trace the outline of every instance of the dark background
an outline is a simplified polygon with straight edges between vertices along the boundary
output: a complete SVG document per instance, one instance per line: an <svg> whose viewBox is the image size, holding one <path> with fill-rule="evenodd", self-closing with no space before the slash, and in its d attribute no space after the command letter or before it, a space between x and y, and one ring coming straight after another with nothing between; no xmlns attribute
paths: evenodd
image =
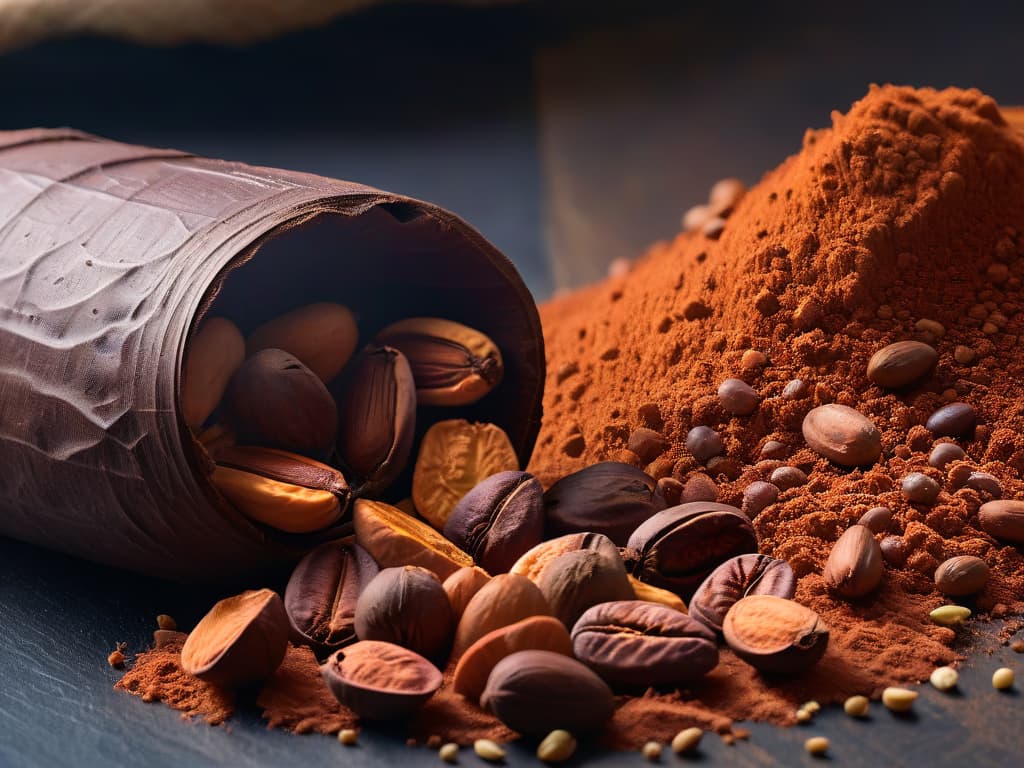
<svg viewBox="0 0 1024 768"><path fill-rule="evenodd" d="M845 109L874 82L976 86L1007 104L1024 104L1021 47L1023 11L1012 4L932 4L916 9L887 4L759 4L758 8L673 2L507 4L493 9L388 7L246 49L195 46L155 51L106 40L59 41L0 57L0 128L69 125L114 138L347 178L430 200L462 214L514 260L537 297L601 277L612 258L637 256L646 244L675 233L681 211L704 198L714 179L735 174L751 182L799 147L805 127L827 125L831 109ZM156 613L168 612L190 627L220 593L215 589L184 588L90 565L0 538L0 765L379 765L400 761L433 766L436 757L384 734L364 736L359 749L344 751L331 739L265 732L255 713L243 712L229 729L182 724L175 713L110 690L118 674L106 666L105 657L120 640L136 651L146 646ZM799 746L811 733L831 736L835 763L849 765L1019 765L1022 746L1019 696L996 695L987 682L991 670L1014 655L1000 648L994 657L978 655L956 698L924 690L918 719L899 720L879 711L865 724L826 711L812 728L777 729L754 725L752 742L729 748L708 737L704 763L738 765L812 763ZM643 764L638 755L609 755L597 759L602 765ZM526 746L509 762L528 763ZM991 647L991 629L977 642Z"/></svg>

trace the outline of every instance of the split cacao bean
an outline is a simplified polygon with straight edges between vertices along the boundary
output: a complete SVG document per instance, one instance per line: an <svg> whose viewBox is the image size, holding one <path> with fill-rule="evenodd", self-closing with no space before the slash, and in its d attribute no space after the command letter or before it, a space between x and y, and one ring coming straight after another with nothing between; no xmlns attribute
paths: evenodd
<svg viewBox="0 0 1024 768"><path fill-rule="evenodd" d="M689 614L715 632L721 633L724 618L730 608L743 597L756 594L767 594L788 599L794 596L796 589L796 577L788 563L763 554L746 554L731 558L720 565L702 582L689 602Z"/></svg>
<svg viewBox="0 0 1024 768"><path fill-rule="evenodd" d="M815 665L825 652L829 637L829 629L816 612L796 602L771 595L751 595L736 602L728 611L723 622L723 637L737 656L762 672L785 675L799 673Z"/></svg>

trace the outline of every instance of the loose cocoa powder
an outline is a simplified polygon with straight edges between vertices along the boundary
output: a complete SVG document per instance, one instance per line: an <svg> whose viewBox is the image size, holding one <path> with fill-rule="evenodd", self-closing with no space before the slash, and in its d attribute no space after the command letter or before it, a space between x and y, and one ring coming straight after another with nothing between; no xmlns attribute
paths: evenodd
<svg viewBox="0 0 1024 768"><path fill-rule="evenodd" d="M945 601L934 587L933 570L949 556L972 555L984 559L993 573L974 609L1003 618L1024 612L1024 558L1017 549L999 544L979 529L976 510L988 496L955 480L980 469L998 479L1004 499L1024 497L1024 356L1016 350L1024 330L1024 195L1024 139L1007 126L993 100L976 91L915 89L876 86L845 115L834 113L832 128L807 132L801 152L770 173L740 201L714 238L695 230L655 247L629 271L541 308L549 357L544 426L530 469L545 485L600 459L623 460L683 483L707 473L720 501L740 506L746 488L781 466L799 467L808 481L785 489L754 518L761 552L789 561L799 579L796 600L818 612L831 628L831 642L821 662L807 674L786 680L763 678L726 649L708 678L686 690L623 698L601 741L612 748L636 748L650 739L665 741L692 724L728 734L736 718L792 724L801 701L837 702L858 693L877 697L885 686L926 680L933 667L955 662L954 630L932 624L927 613ZM858 600L842 600L830 592L821 575L833 542L868 510L881 505L893 511L885 533L902 541L905 562L888 561L880 589ZM291 648L284 665L258 699L273 727L329 732L352 722L325 690L311 653ZM870 469L841 470L804 446L800 425L810 408L827 403L847 405L870 417L882 435L882 458ZM185 676L177 665L178 644L141 653L118 687L220 723L231 712L231 696ZM444 686L410 725L417 739L436 734L463 743L482 736L506 741L515 734ZM940 352L935 370L908 389L895 392L873 386L866 374L869 357L887 344L906 339L924 340ZM923 424L938 407L952 401L970 402L980 418L973 439L962 441L967 458L949 462L948 476L927 464L934 439ZM726 414L716 390L728 378L742 379L760 396L751 416ZM900 491L900 479L916 470L945 482L935 505L912 504ZM725 450L705 467L685 447L688 430L704 424L720 434ZM658 431L666 438L660 456L634 453L628 438L640 428Z"/></svg>

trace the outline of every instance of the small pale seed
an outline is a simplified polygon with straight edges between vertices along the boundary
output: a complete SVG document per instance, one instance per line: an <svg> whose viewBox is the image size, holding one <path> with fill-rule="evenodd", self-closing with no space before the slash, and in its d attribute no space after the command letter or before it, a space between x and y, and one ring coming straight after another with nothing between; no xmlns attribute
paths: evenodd
<svg viewBox="0 0 1024 768"><path fill-rule="evenodd" d="M337 733L337 738L340 744L347 746L352 746L357 744L358 738L358 731L354 729L342 729Z"/></svg>
<svg viewBox="0 0 1024 768"><path fill-rule="evenodd" d="M844 711L848 716L856 718L864 717L867 713L869 708L869 702L868 698L862 695L848 697L844 703Z"/></svg>
<svg viewBox="0 0 1024 768"><path fill-rule="evenodd" d="M900 713L909 711L913 706L914 702L918 696L918 692L907 689L898 687L888 687L883 691L882 698L883 704L891 711Z"/></svg>
<svg viewBox="0 0 1024 768"><path fill-rule="evenodd" d="M577 743L572 734L565 730L558 729L551 732L542 740L537 749L536 755L541 761L550 763L561 762L571 758L577 747Z"/></svg>
<svg viewBox="0 0 1024 768"><path fill-rule="evenodd" d="M823 755L830 749L830 743L829 738L818 736L816 737L811 737L805 741L805 750L812 755Z"/></svg>
<svg viewBox="0 0 1024 768"><path fill-rule="evenodd" d="M656 762L660 760L662 750L662 746L659 742L653 741L648 741L641 750L644 758L651 762Z"/></svg>
<svg viewBox="0 0 1024 768"><path fill-rule="evenodd" d="M671 743L671 748L674 753L679 754L685 754L695 751L701 741L703 734L703 730L697 727L691 727L683 730L676 734Z"/></svg>
<svg viewBox="0 0 1024 768"><path fill-rule="evenodd" d="M963 606L953 605L944 605L931 611L929 615L934 623L949 627L956 626L963 623L971 614L971 610Z"/></svg>
<svg viewBox="0 0 1024 768"><path fill-rule="evenodd" d="M818 713L821 709L821 705L817 701L811 700L801 705L801 709L805 709L813 715Z"/></svg>
<svg viewBox="0 0 1024 768"><path fill-rule="evenodd" d="M992 680L993 687L999 690L1007 690L1013 687L1015 676L1013 669L1007 667L1003 667L998 669L993 673Z"/></svg>
<svg viewBox="0 0 1024 768"><path fill-rule="evenodd" d="M813 714L809 711L802 708L796 711L796 718L797 722L802 724L810 722L813 718Z"/></svg>
<svg viewBox="0 0 1024 768"><path fill-rule="evenodd" d="M488 739L479 739L474 742L474 750L477 756L485 760L495 762L505 759L506 751L495 742Z"/></svg>
<svg viewBox="0 0 1024 768"><path fill-rule="evenodd" d="M456 763L459 747L456 743L446 743L438 750L439 758L443 761L449 763Z"/></svg>
<svg viewBox="0 0 1024 768"><path fill-rule="evenodd" d="M948 666L944 666L935 669L931 674L929 679L932 686L940 691L948 691L956 687L959 677L956 670Z"/></svg>

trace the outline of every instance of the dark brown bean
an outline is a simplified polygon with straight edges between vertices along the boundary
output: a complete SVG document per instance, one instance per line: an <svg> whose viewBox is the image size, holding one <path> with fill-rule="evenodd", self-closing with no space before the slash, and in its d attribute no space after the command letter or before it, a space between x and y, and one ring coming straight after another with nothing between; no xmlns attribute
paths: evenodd
<svg viewBox="0 0 1024 768"><path fill-rule="evenodd" d="M626 600L595 605L583 613L572 629L573 649L576 657L612 685L646 688L652 686L676 685L697 679L713 669L719 663L714 633L697 620L669 607L637 600Z"/></svg>
<svg viewBox="0 0 1024 768"><path fill-rule="evenodd" d="M888 528L892 519L892 511L887 507L883 506L879 506L870 509L858 520L858 524L866 527L873 533L877 534L885 532Z"/></svg>
<svg viewBox="0 0 1024 768"><path fill-rule="evenodd" d="M941 470L945 470L946 466L953 461L963 460L966 456L965 451L959 446L954 443L943 442L935 445L930 452L928 460L929 465Z"/></svg>
<svg viewBox="0 0 1024 768"><path fill-rule="evenodd" d="M938 352L928 344L916 341L901 341L889 345L877 351L869 361L867 368L867 377L874 383L882 387L895 389L909 385L926 375L934 366L938 359Z"/></svg>
<svg viewBox="0 0 1024 768"><path fill-rule="evenodd" d="M635 577L643 581L675 592L686 599L718 565L733 556L757 551L757 539L749 518L735 507L711 502L694 502L680 505L657 513L635 530L629 539L626 552L627 566Z"/></svg>
<svg viewBox="0 0 1024 768"><path fill-rule="evenodd" d="M788 446L782 442L774 440L770 440L765 442L760 451L761 458L766 459L784 459L788 453Z"/></svg>
<svg viewBox="0 0 1024 768"><path fill-rule="evenodd" d="M543 540L544 530L544 502L542 486L536 478L526 472L506 471L486 478L461 499L444 525L443 535L472 557L474 561L492 575L507 572L520 556Z"/></svg>
<svg viewBox="0 0 1024 768"><path fill-rule="evenodd" d="M909 501L916 504L931 505L935 503L941 491L941 485L934 479L920 472L914 472L905 476L901 482L901 490L904 497Z"/></svg>
<svg viewBox="0 0 1024 768"><path fill-rule="evenodd" d="M364 640L335 652L321 667L321 673L329 689L338 701L364 718L374 720L387 720L405 717L417 709L441 687L442 673L425 658L412 651L387 642Z"/></svg>
<svg viewBox="0 0 1024 768"><path fill-rule="evenodd" d="M356 603L361 592L380 570L371 557L351 539L327 542L308 553L297 565L290 578L284 594L284 606L288 615L293 641L311 646L318 655L324 656L356 640L354 620Z"/></svg>
<svg viewBox="0 0 1024 768"><path fill-rule="evenodd" d="M740 379L732 378L727 378L719 386L717 392L719 400L724 410L731 415L744 416L749 415L755 411L761 398L754 389Z"/></svg>
<svg viewBox="0 0 1024 768"><path fill-rule="evenodd" d="M691 428L687 434L685 442L687 448L697 461L704 463L713 457L721 454L724 450L724 443L719 433L710 427L701 425Z"/></svg>
<svg viewBox="0 0 1024 768"><path fill-rule="evenodd" d="M903 539L898 536L886 536L881 541L879 545L882 556L887 563L899 567L903 566L907 560L908 554L907 548Z"/></svg>
<svg viewBox="0 0 1024 768"><path fill-rule="evenodd" d="M658 479L655 492L656 504L659 508L664 508L675 506L681 502L684 489L683 483L669 476Z"/></svg>
<svg viewBox="0 0 1024 768"><path fill-rule="evenodd" d="M481 698L481 706L490 711L509 727L524 734L543 734L555 729L563 729L575 734L599 729L611 716L615 708L614 696L605 682L581 662L556 652L537 650L518 651L505 657L492 670Z"/></svg>
<svg viewBox="0 0 1024 768"><path fill-rule="evenodd" d="M658 510L655 494L656 481L644 472L628 464L617 462L601 462L569 475L553 484L544 495L547 534L549 538L577 532L592 532L604 534L619 546L624 544L633 530Z"/></svg>
<svg viewBox="0 0 1024 768"><path fill-rule="evenodd" d="M642 427L632 431L627 443L627 449L635 453L647 465L664 452L668 445L666 438L659 431Z"/></svg>
<svg viewBox="0 0 1024 768"><path fill-rule="evenodd" d="M1024 544L1024 501L1012 500L996 500L985 503L981 506L978 513L979 521L982 530L997 539L1017 544Z"/></svg>
<svg viewBox="0 0 1024 768"><path fill-rule="evenodd" d="M997 479L992 475L988 473L975 471L968 476L965 486L969 488L985 493L996 499L1001 498L1002 490L1001 485Z"/></svg>
<svg viewBox="0 0 1024 768"><path fill-rule="evenodd" d="M750 518L756 517L764 509L777 501L780 490L773 484L762 481L753 481L743 492L742 511Z"/></svg>
<svg viewBox="0 0 1024 768"><path fill-rule="evenodd" d="M437 576L427 569L416 566L383 568L365 588L357 601L354 620L357 636L362 640L374 640L396 644L427 657L437 657L446 649L454 629L454 621L448 596Z"/></svg>
<svg viewBox="0 0 1024 768"><path fill-rule="evenodd" d="M934 579L937 588L946 595L955 596L962 596L971 595L981 591L988 582L990 577L990 569L983 559L972 556L959 556L948 559L939 565L935 572Z"/></svg>
<svg viewBox="0 0 1024 768"><path fill-rule="evenodd" d="M807 475L801 469L791 466L782 466L774 470L770 477L770 482L783 492L790 489L803 486L807 483L808 479Z"/></svg>
<svg viewBox="0 0 1024 768"><path fill-rule="evenodd" d="M853 525L835 542L823 572L824 581L840 595L850 598L860 597L872 591L879 585L884 574L884 567L880 548L871 531L863 525Z"/></svg>
<svg viewBox="0 0 1024 768"><path fill-rule="evenodd" d="M720 565L709 575L695 592L688 605L690 615L714 631L721 632L724 617L733 604L744 597L754 594L768 594L787 599L794 596L796 588L796 578L788 562L762 554L745 554L731 558Z"/></svg>
<svg viewBox="0 0 1024 768"><path fill-rule="evenodd" d="M975 410L971 405L961 402L955 402L941 407L930 416L925 425L928 430L938 437L946 436L956 438L969 438L973 436L977 421Z"/></svg>

